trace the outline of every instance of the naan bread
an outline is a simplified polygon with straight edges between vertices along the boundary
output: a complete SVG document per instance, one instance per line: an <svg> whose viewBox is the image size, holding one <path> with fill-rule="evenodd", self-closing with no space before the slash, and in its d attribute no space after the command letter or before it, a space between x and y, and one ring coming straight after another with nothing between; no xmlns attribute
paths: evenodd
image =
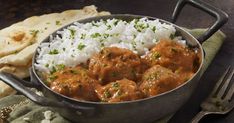
<svg viewBox="0 0 234 123"><path fill-rule="evenodd" d="M12 25L4 29L0 30L0 71L3 71L11 73L21 78L29 77L29 73L28 69L30 65L35 50L40 43L42 41L49 35L56 30L75 21L87 18L96 16L109 15L109 12L98 12L95 6L91 5L92 6L87 6L82 9L78 10L68 10L61 13L55 13L47 14L39 16L34 16ZM0 99L1 97L1 93L4 93L4 95L8 95L13 90L8 86L0 81Z"/></svg>
<svg viewBox="0 0 234 123"><path fill-rule="evenodd" d="M25 48L18 53L17 54L13 54L0 58L0 67L3 66L7 65L11 65L20 67L21 66L25 66L27 65L30 60L31 62L34 52L38 45L38 43L36 43L34 44L29 46Z"/></svg>
<svg viewBox="0 0 234 123"><path fill-rule="evenodd" d="M16 53L26 47L34 43L35 39L30 33L30 32L29 28L25 27L17 26L15 26L11 28L7 28L5 29L0 31L0 57L2 57L11 54Z"/></svg>
<svg viewBox="0 0 234 123"><path fill-rule="evenodd" d="M0 98L7 96L11 94L13 94L17 92L12 88L10 87L0 80Z"/></svg>

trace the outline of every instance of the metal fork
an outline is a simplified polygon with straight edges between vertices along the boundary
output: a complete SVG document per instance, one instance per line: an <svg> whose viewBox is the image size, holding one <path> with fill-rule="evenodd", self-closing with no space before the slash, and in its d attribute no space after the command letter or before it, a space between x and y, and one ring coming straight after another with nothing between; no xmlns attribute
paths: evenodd
<svg viewBox="0 0 234 123"><path fill-rule="evenodd" d="M234 93L234 83L230 83L234 74L234 70L230 65L221 77L215 86L212 92L208 98L203 102L202 102L201 106L202 110L192 119L191 123L197 123L205 116L211 114L225 114L231 111L234 107L234 99L232 99L232 97Z"/></svg>

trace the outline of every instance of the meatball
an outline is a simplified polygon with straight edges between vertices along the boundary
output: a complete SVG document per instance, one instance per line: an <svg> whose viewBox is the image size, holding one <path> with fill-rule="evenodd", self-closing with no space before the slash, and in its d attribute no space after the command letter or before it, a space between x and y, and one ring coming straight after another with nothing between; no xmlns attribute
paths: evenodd
<svg viewBox="0 0 234 123"><path fill-rule="evenodd" d="M178 75L174 73L169 69L166 68L159 65L155 65L149 69L144 73L142 78L142 82L140 86L140 90L147 96L152 96L165 92L174 88L182 84L180 80Z"/></svg>
<svg viewBox="0 0 234 123"><path fill-rule="evenodd" d="M197 59L197 54L196 56L195 52L184 46L175 41L167 40L161 40L156 46L152 48L150 52L145 56L145 59L150 66L156 65L158 64L165 67L171 69L174 73L175 71L181 73L179 72L190 71L194 72L197 70L194 70L194 64Z"/></svg>
<svg viewBox="0 0 234 123"><path fill-rule="evenodd" d="M109 47L105 48L97 54L92 57L91 58L89 62L89 70L93 77L100 81L103 85L113 81L120 80L124 78L135 81L140 79L142 71L144 65L141 64L141 60L139 56L131 51L127 49L120 48L114 47Z"/></svg>
<svg viewBox="0 0 234 123"><path fill-rule="evenodd" d="M117 102L126 101L135 100L143 98L143 94L138 88L135 82L127 79L123 79L115 82L112 82L102 87L99 87L96 91L101 101L108 102Z"/></svg>
<svg viewBox="0 0 234 123"><path fill-rule="evenodd" d="M81 100L96 101L98 101L98 98L95 91L95 87L98 86L98 82L94 79L88 76L88 71L85 69L79 66L78 66L74 68L65 68L62 70L54 73L47 78L49 78L50 88L54 91L67 96Z"/></svg>

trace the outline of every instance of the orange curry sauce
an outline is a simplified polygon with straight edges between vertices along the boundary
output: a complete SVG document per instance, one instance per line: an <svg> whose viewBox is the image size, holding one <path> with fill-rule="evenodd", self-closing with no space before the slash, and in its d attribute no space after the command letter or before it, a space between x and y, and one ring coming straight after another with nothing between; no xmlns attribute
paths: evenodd
<svg viewBox="0 0 234 123"><path fill-rule="evenodd" d="M92 56L86 66L82 65L72 68L64 68L47 76L47 80L51 89L54 91L67 96L73 98L80 100L92 101L113 102L117 102L135 100L152 96L162 93L177 87L185 82L192 77L197 70L200 64L200 52L196 53L194 50L184 46L174 41L168 40L162 40L156 45L142 58L128 49L124 49L115 47L108 47L104 48L101 52Z"/></svg>

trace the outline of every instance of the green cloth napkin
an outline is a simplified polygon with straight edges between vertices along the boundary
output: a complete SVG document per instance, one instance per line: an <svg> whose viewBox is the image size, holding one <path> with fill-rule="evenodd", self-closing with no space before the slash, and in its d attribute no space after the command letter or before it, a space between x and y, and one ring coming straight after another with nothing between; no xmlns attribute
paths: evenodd
<svg viewBox="0 0 234 123"><path fill-rule="evenodd" d="M49 107L43 107L36 104L32 102L25 97L21 95L13 95L1 99L0 102L0 109L5 108L3 107L11 106L15 104L13 111L9 114L7 121L13 123L48 123L49 120L52 123L69 123L69 121L60 116L57 112L55 112L53 108ZM206 53L205 62L202 72L204 72L207 68L213 59L220 48L226 36L220 31L218 31L210 38L202 44L203 47ZM190 33L196 37L197 37L202 34L206 30L204 29L192 29L194 30L189 30ZM172 115L161 119L161 120L155 122L158 123L165 123L170 119ZM45 118L44 114L45 112L51 114L52 118Z"/></svg>

